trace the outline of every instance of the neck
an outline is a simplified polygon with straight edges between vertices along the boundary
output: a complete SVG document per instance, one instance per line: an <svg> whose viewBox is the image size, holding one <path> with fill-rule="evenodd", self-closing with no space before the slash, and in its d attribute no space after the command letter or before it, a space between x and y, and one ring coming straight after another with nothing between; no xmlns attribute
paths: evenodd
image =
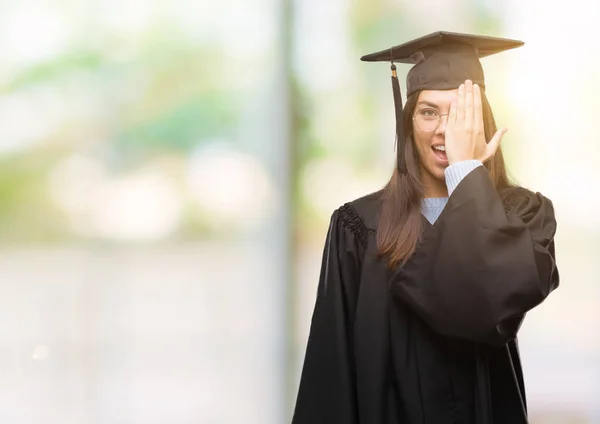
<svg viewBox="0 0 600 424"><path fill-rule="evenodd" d="M421 180L423 188L423 198L429 198L448 197L448 192L445 180L441 180L434 177L425 170L421 170Z"/></svg>

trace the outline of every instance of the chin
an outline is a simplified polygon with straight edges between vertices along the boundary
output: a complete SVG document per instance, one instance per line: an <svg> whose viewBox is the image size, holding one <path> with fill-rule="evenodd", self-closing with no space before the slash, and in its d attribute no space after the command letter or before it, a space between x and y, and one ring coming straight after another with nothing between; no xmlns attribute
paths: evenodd
<svg viewBox="0 0 600 424"><path fill-rule="evenodd" d="M446 166L440 166L436 164L428 168L428 172L434 179L438 180L445 181L445 172Z"/></svg>

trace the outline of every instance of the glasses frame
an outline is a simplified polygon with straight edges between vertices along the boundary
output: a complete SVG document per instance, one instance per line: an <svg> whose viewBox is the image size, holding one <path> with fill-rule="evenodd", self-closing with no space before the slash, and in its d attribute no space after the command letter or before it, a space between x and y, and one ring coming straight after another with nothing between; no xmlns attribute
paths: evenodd
<svg viewBox="0 0 600 424"><path fill-rule="evenodd" d="M423 107L415 112L412 119L415 124L421 131L426 132L432 132L436 131L440 124L443 116L449 116L449 113L441 114L440 114L434 109L430 107ZM426 130L421 128L418 124L416 117L421 111L426 109L430 109L432 110L438 115L437 124L432 130Z"/></svg>

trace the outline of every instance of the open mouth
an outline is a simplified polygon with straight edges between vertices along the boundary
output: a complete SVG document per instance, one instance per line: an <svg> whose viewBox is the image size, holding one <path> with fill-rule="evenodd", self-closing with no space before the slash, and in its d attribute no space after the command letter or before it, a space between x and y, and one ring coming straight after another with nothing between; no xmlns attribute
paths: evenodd
<svg viewBox="0 0 600 424"><path fill-rule="evenodd" d="M447 158L445 146L443 145L433 145L432 148L434 154L438 160L438 161L442 163L447 164L448 160Z"/></svg>

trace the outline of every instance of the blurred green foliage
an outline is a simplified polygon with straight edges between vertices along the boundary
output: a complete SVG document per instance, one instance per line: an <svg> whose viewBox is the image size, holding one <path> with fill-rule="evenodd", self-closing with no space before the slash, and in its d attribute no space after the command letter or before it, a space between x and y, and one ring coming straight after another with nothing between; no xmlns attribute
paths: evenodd
<svg viewBox="0 0 600 424"><path fill-rule="evenodd" d="M183 219L175 238L201 237L217 230L206 221L204 211L191 201L185 186L186 162L192 153L204 144L219 140L236 143L243 111L253 100L251 93L257 88L244 86L244 80L232 81L231 58L226 57L216 43L200 43L190 38L171 21L159 19L147 29L128 38L107 32L75 34L66 51L50 59L19 66L3 83L2 92L5 97L14 97L37 90L45 90L53 95L55 104L70 108L57 124L26 146L0 155L3 164L0 174L0 236L5 241L49 242L80 239L69 223L68 214L59 207L49 191L49 181L61 161L73 153L81 153L102 163L111 177L117 178L154 163L162 164L161 158L174 159L177 170L164 167L164 172L177 181L180 199L184 206ZM292 99L294 182L293 193L300 227L320 219L312 208L310 196L300 190L300 177L310 164L320 160L335 157L345 161L358 173L372 170L381 158L375 146L378 138L376 122L380 119L382 95L391 97L388 72L385 66L362 66L358 59L363 54L403 40L426 29L426 23L414 21L405 4L377 1L352 3L346 19L352 54L356 65L349 72L359 75L353 80L337 86L327 93L317 92L290 68ZM478 2L474 2L476 12L465 25L475 30L495 31L500 23ZM29 104L29 115L33 121L22 125L36 125L35 117L51 112L36 104ZM287 48L294 50L305 40L292 37ZM394 138L390 128L390 155ZM264 83L250 78L250 84ZM247 69L259 76L261 71Z"/></svg>

